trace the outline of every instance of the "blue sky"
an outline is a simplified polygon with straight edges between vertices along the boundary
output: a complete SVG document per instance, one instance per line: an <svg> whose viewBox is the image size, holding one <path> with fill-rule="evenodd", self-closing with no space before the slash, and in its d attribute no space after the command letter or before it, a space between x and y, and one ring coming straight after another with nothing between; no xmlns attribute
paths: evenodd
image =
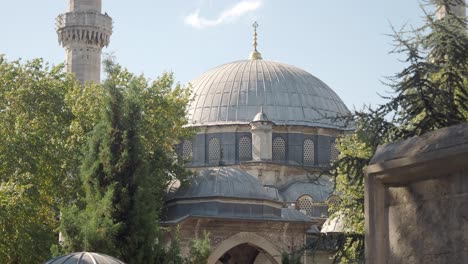
<svg viewBox="0 0 468 264"><path fill-rule="evenodd" d="M390 23L398 28L406 23L417 26L423 21L419 0L344 0L328 1L306 0L244 0L240 1L224 0L135 0L129 1L103 0L103 12L107 12L114 20L114 33L109 47L103 52L112 52L120 63L136 73L143 73L153 79L164 71L173 71L178 82L185 84L211 68L231 61L247 59L252 47L252 24L255 19L261 25L258 29L258 48L264 59L278 61L298 66L319 78L336 91L349 108L360 108L364 104L383 102L378 95L390 90L380 82L401 69L403 65L394 54L388 54L393 48L392 44ZM41 57L53 64L63 63L65 56L64 51L58 44L54 23L56 15L66 11L68 1L46 0L0 0L0 54L5 54L9 60L34 58Z"/></svg>

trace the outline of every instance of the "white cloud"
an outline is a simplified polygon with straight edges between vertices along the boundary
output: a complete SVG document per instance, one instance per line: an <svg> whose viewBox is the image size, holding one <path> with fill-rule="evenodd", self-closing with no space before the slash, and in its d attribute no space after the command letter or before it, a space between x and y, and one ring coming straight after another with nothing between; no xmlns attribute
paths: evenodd
<svg viewBox="0 0 468 264"><path fill-rule="evenodd" d="M218 25L228 21L233 21L247 13L254 11L261 7L263 3L263 0L243 0L227 9L223 10L216 19L210 19L204 18L199 16L200 9L195 10L195 11L184 18L185 23L195 28L201 29L202 28L217 26Z"/></svg>

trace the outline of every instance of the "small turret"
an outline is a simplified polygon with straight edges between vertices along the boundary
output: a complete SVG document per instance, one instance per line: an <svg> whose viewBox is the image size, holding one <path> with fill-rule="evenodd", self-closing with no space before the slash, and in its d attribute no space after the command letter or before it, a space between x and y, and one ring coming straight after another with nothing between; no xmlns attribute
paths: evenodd
<svg viewBox="0 0 468 264"><path fill-rule="evenodd" d="M266 115L263 110L263 106L261 106L260 112L255 115L254 119L250 122L252 137L252 159L255 161L272 161L272 128L274 123L270 121Z"/></svg>

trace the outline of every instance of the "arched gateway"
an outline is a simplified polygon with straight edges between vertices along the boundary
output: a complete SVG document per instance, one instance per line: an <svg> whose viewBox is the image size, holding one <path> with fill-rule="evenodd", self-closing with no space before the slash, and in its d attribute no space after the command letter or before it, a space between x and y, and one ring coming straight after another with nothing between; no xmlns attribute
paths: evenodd
<svg viewBox="0 0 468 264"><path fill-rule="evenodd" d="M212 252L208 260L208 264L235 263L244 263L248 264L265 263L268 261L272 264L277 264L281 263L281 253L278 248L266 239L254 233L244 232L239 232L220 243Z"/></svg>

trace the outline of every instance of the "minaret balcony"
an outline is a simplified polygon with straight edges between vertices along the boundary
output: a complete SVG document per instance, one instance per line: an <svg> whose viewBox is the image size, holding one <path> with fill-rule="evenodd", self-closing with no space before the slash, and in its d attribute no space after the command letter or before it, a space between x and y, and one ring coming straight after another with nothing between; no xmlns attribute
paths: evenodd
<svg viewBox="0 0 468 264"><path fill-rule="evenodd" d="M57 31L59 38L59 43L64 46L67 46L74 43L81 43L103 47L108 46L110 42L110 37L112 34L112 18L105 14L101 14L94 12L68 12L58 16L56 20Z"/></svg>
<svg viewBox="0 0 468 264"><path fill-rule="evenodd" d="M56 26L58 31L62 30L66 28L75 27L81 27L79 28L86 27L94 28L97 30L103 31L111 36L113 27L112 18L106 14L102 14L95 12L88 11L90 12L71 12L60 14L56 19Z"/></svg>

